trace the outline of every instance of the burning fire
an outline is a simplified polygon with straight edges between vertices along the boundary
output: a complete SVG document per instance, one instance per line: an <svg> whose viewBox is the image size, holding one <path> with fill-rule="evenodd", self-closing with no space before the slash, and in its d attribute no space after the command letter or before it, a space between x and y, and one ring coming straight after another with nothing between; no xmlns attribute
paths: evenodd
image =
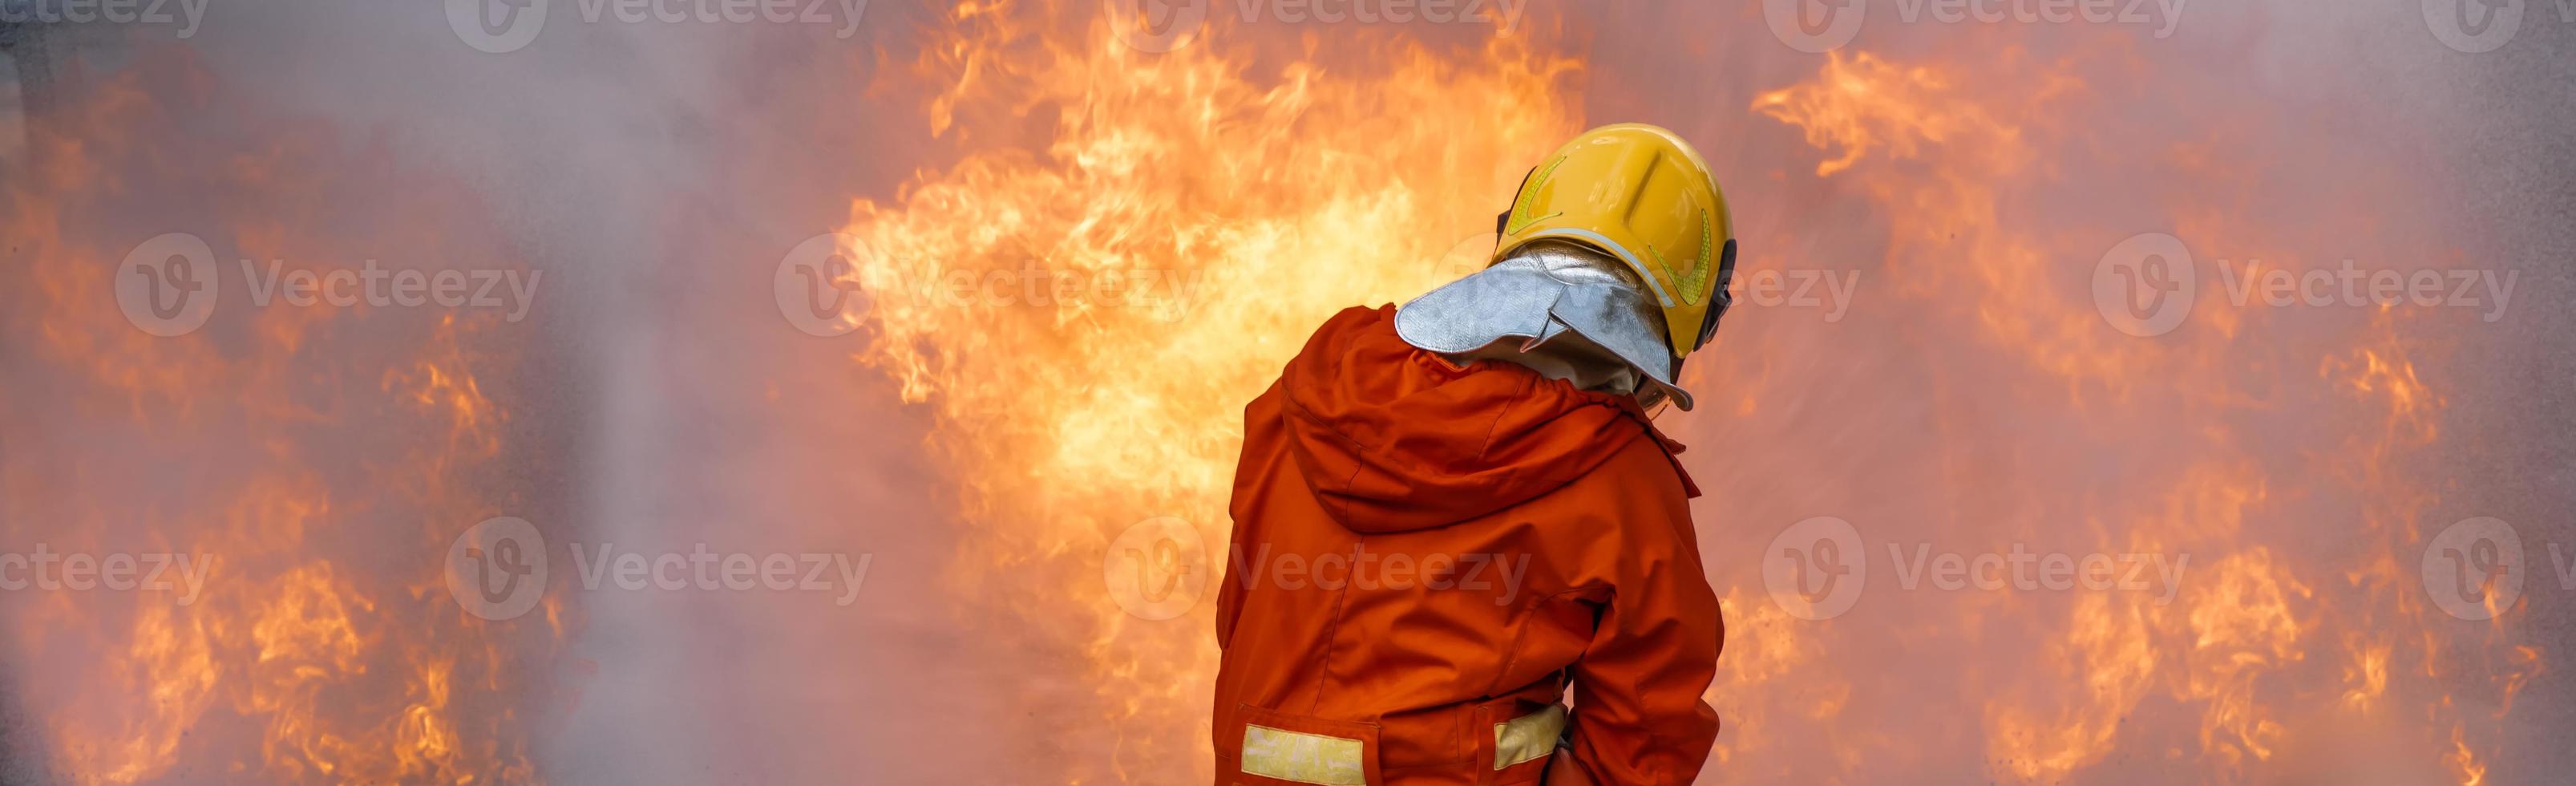
<svg viewBox="0 0 2576 786"><path fill-rule="evenodd" d="M1829 57L1815 80L1761 94L1753 108L1797 128L1826 156L1814 173L1843 179L1886 217L1889 236L1883 268L1908 305L1939 317L1950 311L2000 364L1986 394L2027 407L2014 416L2035 423L2065 410L2075 434L2100 440L2096 450L2175 459L2164 472L2064 491L2021 487L2009 457L1959 466L1959 481L2033 497L2042 514L1999 512L2004 540L2048 540L2046 508L2084 523L2098 552L2194 555L2206 560L2168 603L2145 593L2079 594L2070 599L2003 599L1989 607L1951 608L1942 626L1896 634L1905 647L1981 647L1997 626L2009 630L2008 668L1961 667L1962 706L1916 709L1969 714L1989 775L2014 782L2054 782L2090 773L2171 772L2224 781L2297 779L2334 771L2333 780L2480 782L2502 718L2462 712L2455 698L2509 707L2515 690L2539 669L2536 649L2508 646L2500 627L2486 641L2455 641L2457 621L2428 614L2413 566L2436 495L2402 467L2435 438L2442 403L2408 359L2428 327L2381 308L2359 325L2265 324L2258 327L2324 351L2316 389L2258 397L2228 361L2248 357L2237 340L2269 315L2225 307L2213 285L2200 300L2202 328L2143 342L2107 329L2080 291L2093 257L2066 232L2036 232L2007 214L2045 188L2036 182L2069 131L2053 123L2087 92L2079 62L2041 65L2036 89L1978 92L1958 85L1990 74L1892 62L1866 53ZM1830 721L1774 702L1778 679L1825 683L1847 695L1872 659L1848 653L1868 636L1835 626L1793 629L1756 612L1765 634L1824 642L1771 643L1710 692L1749 726L1778 711ZM2285 457L2258 444L2283 399L2309 409L2331 452ZM2261 250L2269 230L2189 205L2180 209L2184 234ZM2195 141L2176 145L2169 163L2216 177L2232 166ZM2104 417L2195 425L2180 446ZM1737 614L1761 604L1761 594L1739 589L1728 607ZM2347 556L2317 547L2311 536L2350 542ZM1742 739L1720 741L1722 758L1742 759ZM1934 422L1978 420L1952 405ZM2440 757L2447 773L2408 769ZM2462 672L2446 662L2466 656L2480 668ZM1848 760L1832 770L1869 772Z"/></svg>
<svg viewBox="0 0 2576 786"><path fill-rule="evenodd" d="M0 745L12 754L0 778L86 784L157 782L463 783L536 781L526 729L530 673L563 635L559 608L505 626L469 617L447 593L441 559L456 532L517 502L503 453L528 449L502 437L512 416L488 380L515 362L491 351L489 319L428 311L253 308L242 295L238 256L355 268L363 257L480 253L440 239L437 219L473 206L455 185L392 168L322 129L279 123L241 130L262 144L242 149L186 123L192 102L236 101L188 55L163 50L89 85L41 124L26 157L0 183L0 215L13 285L6 296L7 452L0 460L0 538L11 552L202 559L202 583L130 590L7 592L0 710L34 721ZM193 231L215 241L229 297L203 328L182 337L152 337L130 325L115 303L113 270L137 243L165 231ZM388 210L384 197L402 192L419 222L336 236L358 210Z"/></svg>
<svg viewBox="0 0 2576 786"><path fill-rule="evenodd" d="M1703 782L2486 782L2516 698L2549 656L2507 621L2463 623L2427 606L2416 559L2451 508L2426 472L2450 407L2440 317L2390 308L2283 314L2204 297L2188 328L2147 340L2112 331L2084 293L2095 259L2125 235L2169 230L2202 250L2304 270L2352 241L2438 258L2399 230L2350 218L2406 213L2368 197L2265 220L2223 198L2269 176L2264 114L2115 156L2094 139L2119 102L2158 97L2148 62L2115 39L2049 60L1980 39L1972 52L1716 53L1805 58L1719 111L1756 117L1740 140L1682 127L1710 150L1746 230L1743 273L1852 269L1866 300L1842 323L1790 308L1748 307L1686 372L1703 408L1668 420L1706 497L1694 507L1730 633L1710 699L1727 721ZM1127 47L1097 3L957 3L913 67L922 120L948 146L888 200L855 199L841 232L866 309L856 363L891 377L934 424L925 444L963 537L944 574L956 626L1005 645L1026 678L1006 686L1028 719L978 742L1030 782L1206 782L1212 603L1242 412L1314 326L1340 307L1402 301L1456 275L1531 160L1590 124L1661 117L1588 117L1581 47L1529 20L1446 43L1388 28L1281 34L1215 20L1195 44L1156 54ZM111 269L144 237L185 230L213 240L229 284L242 256L332 269L395 254L418 261L512 259L453 229L490 223L473 190L280 111L192 112L236 96L187 55L159 52L71 96L0 182L0 224L15 285L0 292L0 541L62 553L175 553L212 559L201 591L0 593L0 717L27 720L0 741L0 777L69 782L532 783L539 718L566 699L545 683L577 614L552 600L515 622L476 619L448 598L441 561L460 529L540 503L525 471L560 449L530 424L531 351L490 313L224 306L202 330L168 339L140 333L116 310ZM1785 525L1818 514L1850 519L1872 552L2034 550L2186 559L2170 592L1908 592L1883 573L1848 615L1804 621L1766 596L1759 552ZM1101 581L1108 544L1132 526L1178 519L1204 542L1205 594L1175 620L1123 610ZM2061 207L2108 191L2136 197L2135 226ZM1628 89L1691 102L1721 91L1677 83Z"/></svg>
<svg viewBox="0 0 2576 786"><path fill-rule="evenodd" d="M1875 259L1794 259L1822 228L1779 219L1748 245L1750 269L1859 265L1875 276L1883 324L1815 325L1786 312L1749 313L1690 380L1733 404L1678 421L1686 439L1727 446L1688 458L1712 495L1697 508L1732 632L1711 699L1728 720L1706 780L1754 782L1909 779L1929 770L2035 783L2130 772L2235 782L2316 776L2481 779L2502 719L2461 705L2509 702L2541 661L2500 627L2486 641L2461 641L2425 608L2409 570L2437 497L2399 468L2434 440L2443 399L2412 365L2422 327L2384 311L2359 324L2297 322L2212 303L2188 332L2151 342L2116 333L2095 312L2081 282L2105 247L2146 227L2036 227L2026 216L2083 134L2063 118L2101 109L2089 78L2134 79L2133 53L2107 46L2101 55L2037 64L2009 50L2011 90L1976 89L1997 74L1865 53L1821 58L1815 76L1759 95L1750 108L1799 132L1815 152L1768 183L1733 172L1739 204L1797 204L1779 190L1846 195L1870 206L1884 236ZM1532 157L1588 123L1571 101L1581 65L1514 34L1462 53L1392 40L1349 51L1234 56L1207 44L1156 56L1132 51L1101 21L1075 39L1041 35L1067 12L978 3L956 12L957 37L928 50L920 75L944 86L927 113L963 149L954 164L918 173L890 205L860 199L846 228L860 284L878 294L863 362L891 374L938 418L930 448L958 479L956 513L975 533L950 570L963 622L1010 621L1046 683L1047 722L1014 731L1075 763L1045 776L1144 783L1207 778L1205 694L1215 661L1204 611L1161 623L1127 616L1097 587L1106 543L1136 521L1173 514L1193 522L1215 563L1229 527L1222 510L1241 433L1238 410L1332 309L1403 300L1455 274L1427 263L1477 231ZM1838 624L1791 619L1765 598L1753 555L1779 527L1818 510L1782 510L1780 498L1875 499L1840 456L1884 449L1780 429L1776 421L1830 429L1795 403L1816 398L1930 418L1939 441L1905 443L1934 468L1896 468L1897 481L1950 507L1872 523L1890 539L2052 544L2087 553L2175 555L2187 561L2171 596L2132 592L1970 597L1883 594ZM933 302L881 294L1029 269L1203 280L1198 294L1142 307ZM1808 361L1868 340L1899 347L1926 325L1942 330L1981 378L1936 373L1916 400L1824 395L1846 381ZM2322 361L2314 388L2257 396L2237 366L2239 337L2265 328ZM2184 234L2271 253L2279 239L2210 205L2173 207ZM2332 452L2287 456L2262 444L2285 399ZM2170 167L2217 182L2233 165L2220 145L2194 140L2166 152ZM2013 418L2065 432L2074 448L2021 448L1980 438ZM1845 467L1806 490L1742 465L1748 455L1777 467ZM2130 455L2150 471L2111 478L2063 474L2089 457Z"/></svg>
<svg viewBox="0 0 2576 786"><path fill-rule="evenodd" d="M867 361L902 380L906 399L930 404L939 426L927 447L955 471L958 514L973 531L951 574L968 624L1002 617L1029 624L1035 670L1063 675L1040 700L1086 722L1052 721L1007 735L1081 762L1058 774L1077 782L1165 782L1208 775L1205 695L1216 664L1206 610L1169 621L1129 617L1100 587L1103 545L1137 522L1177 515L1219 545L1229 530L1223 509L1242 429L1240 406L1262 390L1315 324L1343 306L1404 298L1439 281L1442 254L1490 229L1496 198L1517 182L1525 162L1579 128L1562 95L1575 66L1506 36L1454 63L1412 45L1389 44L1386 77L1358 81L1316 62L1294 61L1265 72L1210 45L1151 55L1124 47L1102 23L1080 38L1053 36L1012 6L966 5L955 14L959 40L929 49L922 73L949 86L932 104L932 123L970 145L957 163L907 185L896 205L857 202L845 233L860 240L858 275L876 298ZM1045 304L907 297L924 284L1026 271L1130 282L1142 292L1101 293ZM995 117L1031 110L1045 128L1031 139L989 138Z"/></svg>

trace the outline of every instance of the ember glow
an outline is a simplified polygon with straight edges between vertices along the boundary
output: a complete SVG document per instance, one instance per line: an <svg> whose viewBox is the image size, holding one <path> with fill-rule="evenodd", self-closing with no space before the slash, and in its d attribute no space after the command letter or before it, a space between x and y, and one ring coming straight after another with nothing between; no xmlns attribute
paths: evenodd
<svg viewBox="0 0 2576 786"><path fill-rule="evenodd" d="M1242 17L1226 2L1179 29L1091 2L989 2L868 10L849 26L593 24L560 7L525 51L488 54L427 13L371 26L391 56L509 76L528 121L479 148L382 121L374 75L289 76L215 18L208 44L133 36L94 66L72 45L0 184L9 287L0 296L0 551L205 558L201 588L0 592L0 783L521 783L601 780L1094 783L1208 782L1213 583L1222 577L1242 410L1322 319L1344 306L1401 302L1481 262L1497 212L1535 158L1587 126L1633 119L1669 125L1707 150L1744 233L1736 315L1684 373L1699 410L1664 415L1704 496L1693 507L1729 636L1708 698L1725 722L1701 783L2542 783L2567 770L2566 588L2552 548L2568 541L2566 470L2501 464L2563 442L2566 360L2564 259L2462 208L2459 194L2506 187L2444 147L2483 88L2353 64L2358 48L2263 37L2275 25L2372 29L2396 59L2457 77L2507 60L2456 60L2411 8L2381 18L2263 3L2153 28L1871 21L1851 44L1812 55L1775 38L1758 3L1648 9L1506 4L1510 17L1364 25ZM829 550L882 571L842 606L784 590L723 596L597 591L562 547L534 612L488 620L450 596L446 559L460 532L496 515L530 519L549 541L755 553ZM143 240L176 231L207 240L234 299L246 258L317 270L546 271L533 308L221 306L201 329L156 337L120 311L112 272ZM2520 274L2522 293L2483 308L2266 305L2237 275L2349 267ZM2509 520L2523 539L2522 593L2464 620L2428 588L2427 554L2448 526L2481 515ZM2195 270L2180 323L2135 335L2094 294L2115 249L2142 235L2179 241ZM1847 524L1867 573L1847 606L1781 602L1765 571L1785 531L1817 518ZM832 247L836 288L859 298L827 330L789 318L781 255L809 236ZM2111 566L2119 587L2024 582L2056 560ZM634 49L668 54L611 92L579 76ZM2363 97L2386 85L2408 109L2336 136ZM2567 51L2564 30L2532 28L2504 54ZM1747 292L1756 281L1823 282L1812 294ZM561 192L611 196L554 213ZM756 99L717 84L767 77Z"/></svg>

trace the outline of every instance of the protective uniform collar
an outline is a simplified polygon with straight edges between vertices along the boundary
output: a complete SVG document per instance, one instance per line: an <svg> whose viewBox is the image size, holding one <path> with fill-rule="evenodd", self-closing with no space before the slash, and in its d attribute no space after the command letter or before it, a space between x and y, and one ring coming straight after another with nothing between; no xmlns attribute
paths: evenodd
<svg viewBox="0 0 2576 786"><path fill-rule="evenodd" d="M1398 308L1394 329L1407 344L1428 351L1449 354L1477 353L1511 336L1525 339L1517 349L1527 353L1569 332L1623 360L1685 411L1692 407L1692 399L1675 381L1677 365L1663 336L1659 309L1621 269L1617 261L1572 244L1543 242L1529 245L1487 268L1431 291Z"/></svg>

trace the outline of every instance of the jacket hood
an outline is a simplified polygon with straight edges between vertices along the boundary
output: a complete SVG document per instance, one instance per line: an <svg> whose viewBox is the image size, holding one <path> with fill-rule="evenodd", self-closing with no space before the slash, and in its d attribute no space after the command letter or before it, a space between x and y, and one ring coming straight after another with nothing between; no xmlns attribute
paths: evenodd
<svg viewBox="0 0 2576 786"><path fill-rule="evenodd" d="M1484 361L1462 366L1408 344L1394 331L1394 307L1346 309L1324 324L1286 368L1279 383L1283 424L1292 454L1318 501L1343 526L1366 533L1402 532L1446 525L1517 505L1570 483L1642 438L1655 440L1668 455L1681 448L1660 435L1631 398L1581 390L1509 362Z"/></svg>

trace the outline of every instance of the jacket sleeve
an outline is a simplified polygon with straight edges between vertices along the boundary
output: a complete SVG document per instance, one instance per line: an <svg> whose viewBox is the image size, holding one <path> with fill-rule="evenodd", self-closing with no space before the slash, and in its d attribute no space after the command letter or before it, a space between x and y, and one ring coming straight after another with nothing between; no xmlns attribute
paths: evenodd
<svg viewBox="0 0 2576 786"><path fill-rule="evenodd" d="M1279 421L1280 386L1275 384L1245 407L1245 438L1240 454L1228 510L1231 527L1225 559L1220 559L1214 579L1220 586L1215 618L1216 639L1221 652L1229 647L1245 601L1241 586L1244 577L1229 574L1237 565L1231 558L1241 544L1250 539L1257 494L1277 463L1284 460L1278 454L1287 441Z"/></svg>
<svg viewBox="0 0 2576 786"><path fill-rule="evenodd" d="M1701 699L1712 681L1724 631L1719 608L1701 565L1684 502L1658 521L1632 521L1622 524L1638 542L1622 550L1613 595L1600 611L1593 639L1573 669L1575 690L1570 750L1574 763L1599 784L1686 784L1693 780L1709 755L1720 725L1715 710Z"/></svg>

